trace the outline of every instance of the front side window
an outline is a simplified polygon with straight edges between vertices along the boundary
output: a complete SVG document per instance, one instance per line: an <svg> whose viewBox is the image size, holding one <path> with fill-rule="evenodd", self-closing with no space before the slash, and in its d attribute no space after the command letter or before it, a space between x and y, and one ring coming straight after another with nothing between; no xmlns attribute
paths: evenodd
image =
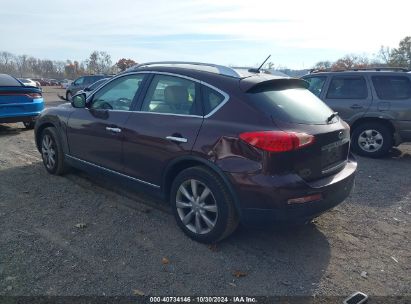
<svg viewBox="0 0 411 304"><path fill-rule="evenodd" d="M379 99L386 100L411 99L411 82L408 77L400 76L373 76L372 81Z"/></svg>
<svg viewBox="0 0 411 304"><path fill-rule="evenodd" d="M364 77L349 77L351 76L346 77L338 76L333 78L330 84L327 94L327 98L332 99L366 99L368 95L366 82Z"/></svg>
<svg viewBox="0 0 411 304"><path fill-rule="evenodd" d="M196 98L197 100L199 94L197 94L198 89L196 83L190 80L178 77L165 75L155 75L151 83L143 103L142 111L147 112L191 115L198 115L198 108Z"/></svg>
<svg viewBox="0 0 411 304"><path fill-rule="evenodd" d="M91 108L94 109L123 110L126 111L130 110L131 104L137 92L140 87L144 77L141 73L136 75L130 75L115 79L99 90L96 93L93 98Z"/></svg>
<svg viewBox="0 0 411 304"><path fill-rule="evenodd" d="M319 97L322 91L326 78L327 77L322 76L320 77L310 77L304 78L309 84L308 90L309 90L318 97Z"/></svg>

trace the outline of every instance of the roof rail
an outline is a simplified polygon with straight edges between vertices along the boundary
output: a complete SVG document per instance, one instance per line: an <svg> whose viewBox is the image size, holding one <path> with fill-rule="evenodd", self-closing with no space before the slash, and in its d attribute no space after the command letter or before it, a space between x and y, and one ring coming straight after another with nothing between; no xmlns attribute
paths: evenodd
<svg viewBox="0 0 411 304"><path fill-rule="evenodd" d="M310 73L330 72L335 72L354 71L392 71L407 72L411 71L409 69L400 67L369 67L367 68L357 68L339 69L335 69L335 70L330 68L324 69L311 69L309 73L312 74Z"/></svg>
<svg viewBox="0 0 411 304"><path fill-rule="evenodd" d="M189 65L198 67L198 70L206 71L216 73L223 75L238 78L242 76L238 73L232 68L225 66L215 64L207 63L196 62L174 61L161 61L157 62L151 62L134 65L125 71L130 71L150 66L155 65Z"/></svg>

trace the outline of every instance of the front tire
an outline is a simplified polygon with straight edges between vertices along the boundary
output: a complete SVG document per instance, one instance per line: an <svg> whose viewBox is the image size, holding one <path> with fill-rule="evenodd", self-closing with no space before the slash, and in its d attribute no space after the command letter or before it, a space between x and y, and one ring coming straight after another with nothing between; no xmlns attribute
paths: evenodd
<svg viewBox="0 0 411 304"><path fill-rule="evenodd" d="M41 135L41 153L44 165L46 169L50 174L57 175L62 175L67 172L68 167L64 161L64 154L56 129L52 127L44 129Z"/></svg>
<svg viewBox="0 0 411 304"><path fill-rule="evenodd" d="M388 127L380 123L371 122L369 123L364 123L360 125L355 128L352 134L352 147L353 151L359 155L376 158L381 157L387 154L392 147L393 141L393 137Z"/></svg>
<svg viewBox="0 0 411 304"><path fill-rule="evenodd" d="M205 167L198 166L186 169L179 173L172 184L170 199L172 210L178 225L188 236L196 241L203 243L215 243L227 237L234 232L238 225L239 221L232 197L229 192L226 185L217 174Z"/></svg>

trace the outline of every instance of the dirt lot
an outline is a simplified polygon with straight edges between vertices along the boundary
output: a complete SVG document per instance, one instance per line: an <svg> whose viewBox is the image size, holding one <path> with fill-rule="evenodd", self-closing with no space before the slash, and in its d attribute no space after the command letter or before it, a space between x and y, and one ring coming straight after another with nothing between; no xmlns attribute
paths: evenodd
<svg viewBox="0 0 411 304"><path fill-rule="evenodd" d="M357 290L373 295L411 295L410 217L411 213L411 145L402 145L387 158L376 160L358 157L359 167L355 190L344 203L316 219L313 223L302 228L285 231L241 228L230 238L214 247L198 244L185 237L163 205L122 189L117 185L109 185L83 173L75 172L63 177L55 177L46 173L34 144L32 131L27 131L19 124L0 125L0 295L130 295L141 292L152 295L330 295L347 295ZM45 88L45 95L48 105L59 104L55 89ZM237 277L233 275L237 271L243 272L245 276Z"/></svg>

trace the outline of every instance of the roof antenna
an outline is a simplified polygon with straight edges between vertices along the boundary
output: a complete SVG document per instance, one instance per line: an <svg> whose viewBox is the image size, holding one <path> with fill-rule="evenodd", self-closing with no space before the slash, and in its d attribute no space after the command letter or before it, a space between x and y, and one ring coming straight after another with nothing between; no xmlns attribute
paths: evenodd
<svg viewBox="0 0 411 304"><path fill-rule="evenodd" d="M264 61L258 68L259 69L255 69L253 68L249 69L249 72L256 73L260 73L260 71L263 66L271 56L270 54Z"/></svg>

